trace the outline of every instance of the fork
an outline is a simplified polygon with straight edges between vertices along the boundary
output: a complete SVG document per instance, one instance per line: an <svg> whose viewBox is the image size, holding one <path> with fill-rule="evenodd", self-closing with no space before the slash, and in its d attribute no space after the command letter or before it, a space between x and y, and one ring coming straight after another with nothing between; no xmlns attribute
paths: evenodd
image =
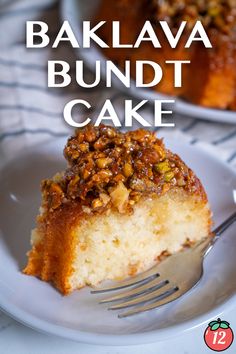
<svg viewBox="0 0 236 354"><path fill-rule="evenodd" d="M226 229L236 221L236 211L212 232L212 236L208 236L196 244L194 247L175 253L148 270L136 276L114 284L108 287L98 288L91 291L92 294L97 294L124 289L127 289L113 296L101 300L100 303L112 303L108 310L119 310L132 307L129 311L117 314L121 318L130 316L147 311L152 310L175 300L184 294L196 285L200 280L203 274L203 260Z"/></svg>

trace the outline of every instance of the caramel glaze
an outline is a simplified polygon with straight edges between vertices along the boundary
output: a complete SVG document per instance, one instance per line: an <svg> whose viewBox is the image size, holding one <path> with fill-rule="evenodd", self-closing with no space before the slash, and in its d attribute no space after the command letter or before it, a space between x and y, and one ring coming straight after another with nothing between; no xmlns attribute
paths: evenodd
<svg viewBox="0 0 236 354"><path fill-rule="evenodd" d="M185 31L177 48L172 49L168 43L162 31L159 26L158 20L169 20L172 16L166 16L158 10L157 1L145 0L134 2L130 0L123 0L111 2L108 0L102 0L95 22L102 20L108 21L105 25L101 27L99 34L110 47L103 50L105 55L122 68L125 60L131 60L131 73L133 78L135 78L135 62L138 60L150 60L159 63L163 69L164 74L161 82L152 89L167 94L181 97L193 103L208 107L224 109L236 109L236 19L235 8L232 8L228 16L231 22L226 31L224 26L210 24L206 27L208 35L213 46L211 49L206 49L201 42L196 42L192 44L191 48L184 48L188 34L188 29ZM150 20L153 24L162 47L161 49L155 48L148 42L143 42L139 48L110 48L112 44L111 21L120 21L121 25L121 43L135 43L138 35L143 25L146 20ZM165 64L165 60L190 60L192 64L187 64L183 66L183 79L181 88L174 88L174 80L173 65ZM153 76L153 69L146 66L144 69L144 81L149 83ZM178 25L178 21L185 19L190 20L182 15L191 7L178 5L183 13L174 21L173 26ZM221 22L224 15L226 17L227 11L223 11L220 15ZM221 0L216 0L217 3L221 3L222 8L226 7ZM175 32L175 28L171 29Z"/></svg>

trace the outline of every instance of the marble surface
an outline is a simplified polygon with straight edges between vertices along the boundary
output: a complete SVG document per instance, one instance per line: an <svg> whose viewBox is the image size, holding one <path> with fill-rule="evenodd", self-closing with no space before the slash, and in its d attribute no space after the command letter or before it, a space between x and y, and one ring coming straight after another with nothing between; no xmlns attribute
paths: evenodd
<svg viewBox="0 0 236 354"><path fill-rule="evenodd" d="M126 347L97 346L79 343L68 340L39 333L29 328L28 328L12 319L0 311L0 354L72 354L100 354L122 354L126 353L133 354L141 354L145 353L150 354L155 354L167 352L169 354L200 354L215 353L208 348L207 348L202 337L206 326L201 326L175 338L162 342L152 344ZM231 327L236 334L236 303L234 309L229 310L225 309L224 313L219 314L220 318L230 322ZM228 354L236 354L236 339L230 348L224 352Z"/></svg>

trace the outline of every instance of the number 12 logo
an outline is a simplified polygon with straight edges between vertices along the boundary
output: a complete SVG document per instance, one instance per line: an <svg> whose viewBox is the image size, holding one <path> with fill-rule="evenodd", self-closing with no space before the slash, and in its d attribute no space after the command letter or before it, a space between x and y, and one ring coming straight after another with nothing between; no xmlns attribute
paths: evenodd
<svg viewBox="0 0 236 354"><path fill-rule="evenodd" d="M204 333L204 340L207 346L211 349L215 351L223 351L229 348L233 342L234 336L232 329L230 328L230 324L226 321L222 321L218 317L217 321L211 321L206 329Z"/></svg>

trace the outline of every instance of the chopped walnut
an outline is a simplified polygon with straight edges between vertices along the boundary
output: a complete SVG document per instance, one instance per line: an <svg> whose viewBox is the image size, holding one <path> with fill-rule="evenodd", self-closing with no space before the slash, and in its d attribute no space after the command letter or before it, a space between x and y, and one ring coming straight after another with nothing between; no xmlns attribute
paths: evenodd
<svg viewBox="0 0 236 354"><path fill-rule="evenodd" d="M110 192L110 196L113 204L118 210L120 213L124 213L126 211L126 207L128 203L129 196L129 192L122 182L119 182L117 186Z"/></svg>
<svg viewBox="0 0 236 354"><path fill-rule="evenodd" d="M175 187L184 189L190 193L197 193L205 196L200 183L192 171L184 164L180 158L166 149L161 139L157 139L154 133L143 129L123 133L110 126L101 125L97 127L89 125L84 128L76 130L75 135L69 139L64 150L64 155L68 162L68 168L64 173L58 174L51 180L45 180L42 185L44 203L43 207L47 210L51 211L58 208L71 201L80 203L84 213L100 212L104 211L108 212L112 207L117 209L120 213L130 213L135 204L144 196L162 195L170 189Z"/></svg>

